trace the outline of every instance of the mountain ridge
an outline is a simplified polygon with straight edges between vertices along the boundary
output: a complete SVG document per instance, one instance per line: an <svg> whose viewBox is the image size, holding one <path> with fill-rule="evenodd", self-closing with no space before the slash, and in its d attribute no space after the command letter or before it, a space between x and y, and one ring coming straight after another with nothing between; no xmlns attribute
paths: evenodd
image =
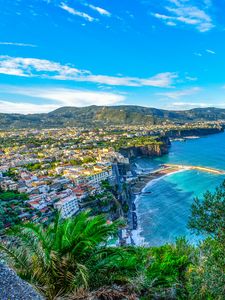
<svg viewBox="0 0 225 300"><path fill-rule="evenodd" d="M225 120L225 109L213 107L201 108L195 108L188 110L170 110L160 109L135 105L103 106L91 105L93 106L79 107L62 107L48 113L21 114L13 113L0 113L0 129L12 128L38 128L63 127L90 126L117 125L140 125L144 124L146 125L159 124L165 122L176 122L181 123L203 121L212 121Z"/></svg>

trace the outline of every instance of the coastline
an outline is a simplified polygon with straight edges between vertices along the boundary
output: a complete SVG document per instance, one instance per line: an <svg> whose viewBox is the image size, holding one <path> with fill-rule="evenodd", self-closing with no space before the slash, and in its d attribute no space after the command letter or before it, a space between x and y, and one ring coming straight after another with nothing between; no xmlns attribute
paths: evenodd
<svg viewBox="0 0 225 300"><path fill-rule="evenodd" d="M136 178L129 182L130 190L130 211L128 219L129 224L127 229L129 238L132 245L140 246L144 246L148 245L144 238L141 234L143 230L140 225L141 221L138 212L138 207L141 195L145 193L150 195L149 187L153 185L163 178L167 176L173 175L173 174L190 170L194 170L213 174L218 175L225 175L225 169L217 169L212 167L208 167L200 164L192 165L165 164L160 166L159 168L154 171L150 170L139 170L138 175L135 168L133 170L136 174ZM197 138L201 138L200 134Z"/></svg>
<svg viewBox="0 0 225 300"><path fill-rule="evenodd" d="M148 246L148 244L143 236L141 236L142 230L141 226L140 225L140 217L138 213L138 202L142 194L145 193L148 188L156 183L163 178L171 175L189 170L188 168L181 168L183 169L176 167L175 169L170 167L166 167L168 168L162 168L144 175L146 180L142 181L137 187L136 185L135 194L132 190L132 207L136 208L132 210L132 218L134 213L136 215L135 219L136 223L134 225L133 223L133 228L130 232L130 237L133 245L138 246ZM136 191L138 186L138 194ZM146 182L147 178L150 179ZM139 177L141 176L143 175L139 175ZM149 194L151 193L150 191Z"/></svg>
<svg viewBox="0 0 225 300"><path fill-rule="evenodd" d="M131 183L131 191L133 195L139 195L144 192L145 187L150 183L162 178L162 177L171 175L171 174L186 170L188 170L188 168L174 165L175 166L170 165L172 166L163 166L160 168L154 171L147 173L148 174L144 173L142 174L137 176Z"/></svg>

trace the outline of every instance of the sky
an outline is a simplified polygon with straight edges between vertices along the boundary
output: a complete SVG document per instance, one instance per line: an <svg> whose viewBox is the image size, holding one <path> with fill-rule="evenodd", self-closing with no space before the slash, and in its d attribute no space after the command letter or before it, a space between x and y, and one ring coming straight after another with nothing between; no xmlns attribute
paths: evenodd
<svg viewBox="0 0 225 300"><path fill-rule="evenodd" d="M219 0L30 0L0 0L0 113L45 113L63 106L114 105L137 105L174 110L179 110L213 106L225 109L225 0Z"/></svg>

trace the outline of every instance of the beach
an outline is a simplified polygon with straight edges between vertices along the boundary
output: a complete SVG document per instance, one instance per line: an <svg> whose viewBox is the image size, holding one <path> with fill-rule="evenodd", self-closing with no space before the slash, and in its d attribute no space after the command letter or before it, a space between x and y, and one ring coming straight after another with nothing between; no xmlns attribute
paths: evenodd
<svg viewBox="0 0 225 300"><path fill-rule="evenodd" d="M164 177L167 176L171 175L175 173L185 171L186 169L185 167L175 166L161 166L160 168L154 171L148 173L144 173L140 175L137 176L131 183L132 200L132 204L131 225L132 229L129 234L130 238L131 238L132 244L142 246L147 245L147 244L144 238L140 235L142 231L140 224L139 216L137 212L137 206L140 195L145 193L149 194L152 192L146 191L148 187Z"/></svg>
<svg viewBox="0 0 225 300"><path fill-rule="evenodd" d="M167 243L171 243L175 242L177 237L184 237L192 244L197 244L201 238L189 230L187 226L191 210L191 205L196 197L202 199L206 191L213 191L225 180L225 162L224 157L225 137L225 133L207 136L199 139L191 139L184 143L179 141L173 142L169 154L159 158L141 158L137 159L136 164L139 172L140 170L149 174L140 174L140 176L147 175L151 180L141 182L137 180L133 184L133 191L137 193L135 197L137 221L137 227L134 234L135 245L142 245L147 244L153 246L159 246ZM167 168L165 176L162 172L157 176L152 178L151 170L159 171L162 166L174 165L181 166L181 168L175 168L174 173ZM187 170L181 169L186 166Z"/></svg>
<svg viewBox="0 0 225 300"><path fill-rule="evenodd" d="M140 197L146 197L150 198L152 193L148 188L153 185L163 178L172 175L186 171L200 171L200 173L203 173L215 175L225 175L224 169L222 170L210 167L205 167L188 165L170 164L162 164L159 168L154 171L148 173L144 173L140 174L131 182L132 202L132 209L130 227L131 228L130 235L132 244L144 246L149 244L141 234L143 231L142 227L143 219L142 221L138 211L139 201Z"/></svg>
<svg viewBox="0 0 225 300"><path fill-rule="evenodd" d="M142 174L137 176L131 183L131 190L134 195L138 195L143 192L145 191L143 190L146 186L147 185L153 181L158 179L164 176L170 175L170 174L186 169L179 166L162 166L161 168L147 174Z"/></svg>

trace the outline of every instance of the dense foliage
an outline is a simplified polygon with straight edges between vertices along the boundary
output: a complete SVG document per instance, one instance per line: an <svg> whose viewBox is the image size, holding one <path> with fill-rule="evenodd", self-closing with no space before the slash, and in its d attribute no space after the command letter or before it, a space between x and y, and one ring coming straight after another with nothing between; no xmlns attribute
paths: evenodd
<svg viewBox="0 0 225 300"><path fill-rule="evenodd" d="M114 235L118 224L106 224L104 217L99 216L92 218L88 216L88 213L81 213L76 218L68 219L62 222L58 216L54 223L45 228L39 224L24 224L9 231L9 236L7 240L1 247L8 256L9 262L21 277L29 281L35 285L50 299L82 287L87 288L91 282L90 280L91 272L95 272L98 264L102 264L102 271L109 264L112 257L117 258L117 249L108 249L104 246L110 236ZM118 257L118 260L122 258Z"/></svg>
<svg viewBox="0 0 225 300"><path fill-rule="evenodd" d="M198 233L203 234L208 238L200 245L199 250L198 263L193 268L190 273L190 283L191 285L190 294L193 295L193 299L216 299L221 300L225 299L225 257L224 253L225 247L225 181L216 189L215 193L207 192L204 196L203 202L196 198L192 206L192 214L189 223L189 227Z"/></svg>
<svg viewBox="0 0 225 300"><path fill-rule="evenodd" d="M225 180L216 190L214 193L206 192L204 196L204 201L202 201L197 198L192 206L192 215L189 221L189 227L197 231L197 233L201 233L212 236L212 237L225 243L225 229L224 231L225 223Z"/></svg>
<svg viewBox="0 0 225 300"><path fill-rule="evenodd" d="M0 190L0 232L5 228L9 226L13 226L21 221L20 217L19 216L26 211L29 210L25 202L28 198L27 194L15 192L16 191L4 191Z"/></svg>
<svg viewBox="0 0 225 300"><path fill-rule="evenodd" d="M73 218L61 220L58 216L54 223L46 227L42 225L27 224L16 227L9 231L7 237L1 245L3 251L10 266L23 278L30 282L49 299L53 299L63 296L67 299L85 299L91 295L95 295L95 299L112 299L114 294L116 299L159 299L224 300L225 290L225 276L224 239L225 221L224 217L225 183L213 193L206 192L203 201L196 200L192 207L192 213L189 224L190 228L208 236L199 246L189 245L185 239L181 238L172 245L168 244L160 247L110 247L109 239L116 235L121 223L117 222L108 224L103 216L91 216L89 212L83 212Z"/></svg>
<svg viewBox="0 0 225 300"><path fill-rule="evenodd" d="M122 148L132 147L136 147L152 145L161 145L162 143L158 137L146 136L141 136L143 137L138 137L126 138L126 137L118 139L114 144L113 142L113 146L116 151L118 151Z"/></svg>

